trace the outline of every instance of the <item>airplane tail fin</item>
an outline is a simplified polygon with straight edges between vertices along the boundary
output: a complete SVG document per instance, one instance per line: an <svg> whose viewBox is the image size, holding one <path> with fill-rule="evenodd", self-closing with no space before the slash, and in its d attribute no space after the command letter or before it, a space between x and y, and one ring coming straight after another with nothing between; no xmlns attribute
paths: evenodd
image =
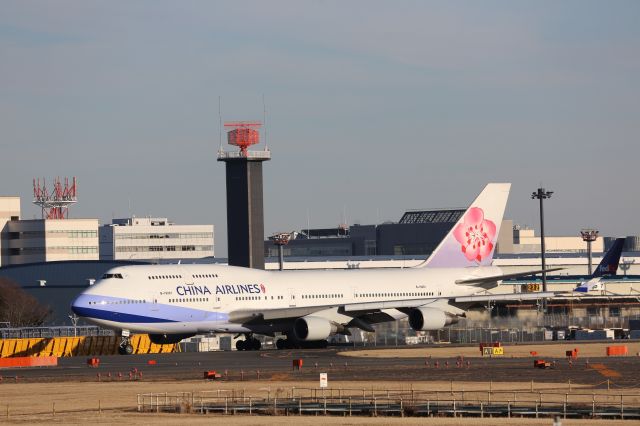
<svg viewBox="0 0 640 426"><path fill-rule="evenodd" d="M626 238L617 238L611 247L607 252L598 266L594 272L592 278L612 275L616 275L625 239Z"/></svg>
<svg viewBox="0 0 640 426"><path fill-rule="evenodd" d="M511 183L489 183L460 218L422 266L427 267L453 267L486 266L491 264L510 189Z"/></svg>

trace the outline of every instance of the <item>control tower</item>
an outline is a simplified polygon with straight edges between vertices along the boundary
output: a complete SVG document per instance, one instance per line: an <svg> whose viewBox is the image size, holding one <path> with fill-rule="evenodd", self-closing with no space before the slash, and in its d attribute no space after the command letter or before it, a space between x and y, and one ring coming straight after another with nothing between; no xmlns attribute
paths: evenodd
<svg viewBox="0 0 640 426"><path fill-rule="evenodd" d="M264 223L262 162L270 160L271 156L269 149L258 151L248 151L249 146L259 143L259 129L263 123L243 121L239 122L225 122L223 127L232 129L227 132L227 139L229 144L239 147L240 151L224 151L221 145L218 155L218 161L226 162L227 227L228 239L228 255L229 265L264 269Z"/></svg>

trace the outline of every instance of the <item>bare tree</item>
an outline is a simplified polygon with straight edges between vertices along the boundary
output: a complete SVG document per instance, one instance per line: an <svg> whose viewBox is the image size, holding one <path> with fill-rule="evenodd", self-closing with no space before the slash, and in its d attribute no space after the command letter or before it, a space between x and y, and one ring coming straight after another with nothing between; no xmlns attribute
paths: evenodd
<svg viewBox="0 0 640 426"><path fill-rule="evenodd" d="M14 282L8 279L0 277L0 322L9 322L12 327L20 327L41 326L51 314L51 310L49 306L45 306Z"/></svg>

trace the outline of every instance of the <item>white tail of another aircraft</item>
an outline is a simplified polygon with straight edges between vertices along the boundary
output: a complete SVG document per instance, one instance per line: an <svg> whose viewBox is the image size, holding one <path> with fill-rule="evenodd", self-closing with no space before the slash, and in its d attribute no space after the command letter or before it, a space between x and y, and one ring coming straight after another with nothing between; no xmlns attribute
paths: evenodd
<svg viewBox="0 0 640 426"><path fill-rule="evenodd" d="M427 267L446 267L453 268L460 267L483 266L491 265L510 189L511 183L489 183L482 191L422 266Z"/></svg>

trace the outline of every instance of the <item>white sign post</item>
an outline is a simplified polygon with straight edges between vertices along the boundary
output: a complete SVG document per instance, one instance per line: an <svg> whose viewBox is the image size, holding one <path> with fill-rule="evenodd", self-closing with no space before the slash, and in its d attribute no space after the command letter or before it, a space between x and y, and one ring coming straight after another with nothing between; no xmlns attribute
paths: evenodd
<svg viewBox="0 0 640 426"><path fill-rule="evenodd" d="M320 373L319 377L320 383L320 388L324 388L323 389L328 387L328 378L327 373Z"/></svg>

